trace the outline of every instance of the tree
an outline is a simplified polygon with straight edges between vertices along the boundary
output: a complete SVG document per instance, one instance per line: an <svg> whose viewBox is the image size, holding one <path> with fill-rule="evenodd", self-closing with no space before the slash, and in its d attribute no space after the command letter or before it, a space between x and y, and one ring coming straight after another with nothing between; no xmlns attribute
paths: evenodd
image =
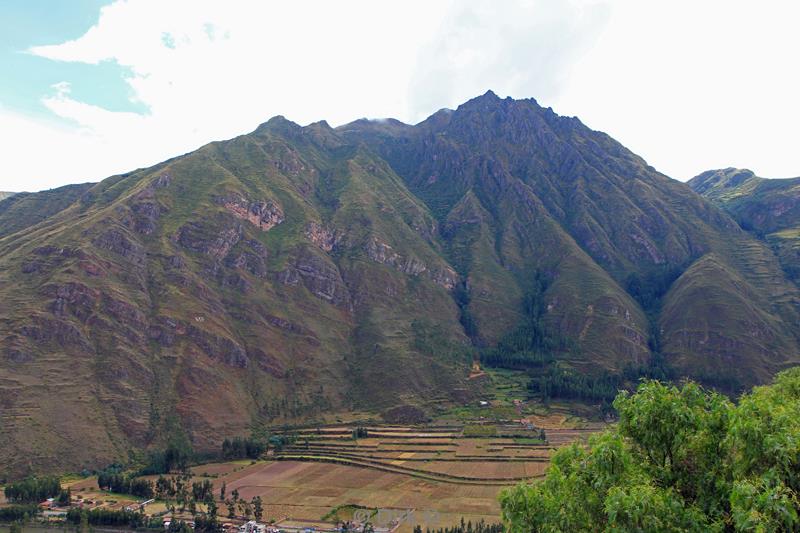
<svg viewBox="0 0 800 533"><path fill-rule="evenodd" d="M224 501L225 500L226 490L226 483L224 480L220 489L220 500Z"/></svg>
<svg viewBox="0 0 800 533"><path fill-rule="evenodd" d="M576 443L555 453L545 479L537 485L522 484L501 494L502 515L509 532L574 531L800 531L800 367L778 374L773 385L756 388L736 404L691 382L678 387L651 381L642 382L635 394L620 393L614 402L620 423L613 429L590 439L587 447Z"/></svg>
<svg viewBox="0 0 800 533"><path fill-rule="evenodd" d="M235 509L236 505L234 501L233 501L229 499L224 501L228 511L228 518L232 518L231 519L235 518Z"/></svg>
<svg viewBox="0 0 800 533"><path fill-rule="evenodd" d="M206 513L208 519L213 522L217 521L218 508L216 503L212 495L208 495L204 502L206 505L207 512Z"/></svg>
<svg viewBox="0 0 800 533"><path fill-rule="evenodd" d="M16 503L37 503L48 498L58 496L61 491L60 478L52 476L47 476L43 477L32 477L6 485L4 492L7 500Z"/></svg>
<svg viewBox="0 0 800 533"><path fill-rule="evenodd" d="M253 511L253 515L256 521L260 522L263 516L263 504L262 500L260 496L255 496L257 497L253 497L251 502Z"/></svg>
<svg viewBox="0 0 800 533"><path fill-rule="evenodd" d="M71 502L71 489L68 487L67 489L60 492L58 497L57 502L59 506L69 506Z"/></svg>

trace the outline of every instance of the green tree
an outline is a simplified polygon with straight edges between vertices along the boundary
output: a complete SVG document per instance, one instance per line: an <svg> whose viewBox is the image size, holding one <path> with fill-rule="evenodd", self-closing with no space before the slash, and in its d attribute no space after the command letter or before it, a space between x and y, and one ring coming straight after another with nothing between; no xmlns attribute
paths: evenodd
<svg viewBox="0 0 800 533"><path fill-rule="evenodd" d="M779 374L771 386L757 387L736 404L691 382L678 387L652 381L642 382L635 394L620 393L614 402L620 423L613 429L591 438L587 446L574 444L555 453L545 479L536 485L522 484L501 494L502 515L509 532L604 531L800 531L800 371L800 367Z"/></svg>
<svg viewBox="0 0 800 533"><path fill-rule="evenodd" d="M263 516L263 504L262 500L260 496L256 496L252 498L251 503L253 511L253 515L256 521L260 522Z"/></svg>

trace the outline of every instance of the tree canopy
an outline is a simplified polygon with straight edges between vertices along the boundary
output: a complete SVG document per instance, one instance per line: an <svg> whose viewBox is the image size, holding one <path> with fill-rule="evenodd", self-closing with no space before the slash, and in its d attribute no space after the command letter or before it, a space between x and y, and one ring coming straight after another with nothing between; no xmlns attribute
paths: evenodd
<svg viewBox="0 0 800 533"><path fill-rule="evenodd" d="M678 386L644 380L633 395L622 391L613 402L620 418L616 427L590 439L588 446L576 443L557 452L543 482L534 484L522 484L501 493L502 516L510 532L649 531L800 531L800 367L779 373L771 385L758 387L735 403L718 393L710 392L691 382Z"/></svg>

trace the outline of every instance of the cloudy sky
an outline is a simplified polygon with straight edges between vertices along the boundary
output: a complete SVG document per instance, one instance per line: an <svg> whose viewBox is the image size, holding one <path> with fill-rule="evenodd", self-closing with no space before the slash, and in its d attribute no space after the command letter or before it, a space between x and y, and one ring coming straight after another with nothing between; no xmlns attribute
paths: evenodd
<svg viewBox="0 0 800 533"><path fill-rule="evenodd" d="M671 177L684 180L710 167L745 166L768 178L800 176L800 67L800 40L796 36L800 5L796 0L489 0L318 1L88 0L3 0L0 4L0 190L38 190L74 182L97 181L109 175L149 165L217 140L248 132L277 113L302 124L324 119L335 126L362 117L394 117L414 124L441 107L453 107L491 88L500 96L532 97L563 115L577 115L590 127L609 133Z"/></svg>

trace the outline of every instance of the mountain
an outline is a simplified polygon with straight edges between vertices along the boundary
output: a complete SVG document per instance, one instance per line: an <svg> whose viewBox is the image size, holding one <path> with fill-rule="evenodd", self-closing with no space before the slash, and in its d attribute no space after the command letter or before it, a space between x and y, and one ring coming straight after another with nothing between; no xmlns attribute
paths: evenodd
<svg viewBox="0 0 800 533"><path fill-rule="evenodd" d="M744 228L767 242L775 252L788 276L796 282L800 280L800 178L786 179L769 179L758 177L751 171L746 169L727 168L707 171L697 176L688 182L690 187L724 209Z"/></svg>
<svg viewBox="0 0 800 533"><path fill-rule="evenodd" d="M10 192L6 192L0 191L0 201L1 201L9 197L14 195L16 193Z"/></svg>
<svg viewBox="0 0 800 533"><path fill-rule="evenodd" d="M164 163L101 181L0 201L0 461L18 471L97 467L176 438L187 438L197 450L217 449L223 438L245 434L253 427L365 414L390 416L393 408L411 405L427 410L473 397L480 385L467 379L472 358L531 369L556 367L588 376L622 375L663 364L675 373L733 389L766 381L775 371L798 362L798 288L785 277L771 248L740 228L731 217L681 183L664 176L608 136L529 100L500 99L491 92L411 126L392 120L362 120L334 129L323 121L303 127L277 116L246 135L209 145Z"/></svg>
<svg viewBox="0 0 800 533"><path fill-rule="evenodd" d="M56 214L69 206L79 198L85 192L95 184L89 183L65 186L36 193L10 193L5 197L0 197L0 237L28 228Z"/></svg>

